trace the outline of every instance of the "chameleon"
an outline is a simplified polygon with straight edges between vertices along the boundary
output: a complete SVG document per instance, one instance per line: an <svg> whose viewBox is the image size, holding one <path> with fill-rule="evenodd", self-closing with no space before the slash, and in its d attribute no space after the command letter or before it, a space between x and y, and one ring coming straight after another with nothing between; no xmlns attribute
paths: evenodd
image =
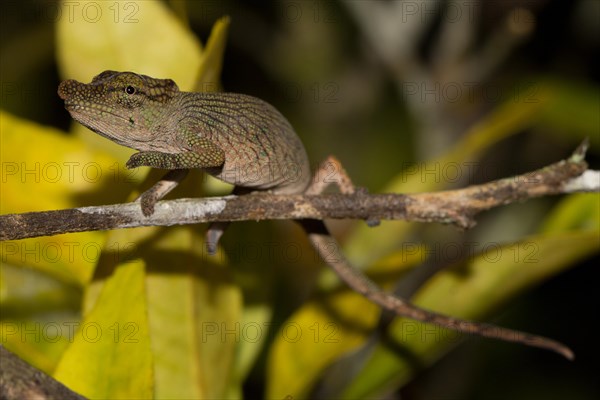
<svg viewBox="0 0 600 400"><path fill-rule="evenodd" d="M158 79L132 72L120 72L107 70L94 77L89 84L67 79L59 84L58 93L73 119L109 140L137 151L127 160L126 167L133 168L144 166L169 170L164 178L140 197L143 215L153 214L155 203L175 187L189 169L198 168L215 177L234 186L234 194L265 191L277 194L318 194L322 189L313 183L308 156L300 139L286 118L273 106L255 97L234 93L182 92L172 79ZM344 256L322 220L297 220L305 230L312 245L324 260L347 285L384 309L391 311L394 315L437 325L460 332L538 347L558 353L570 360L574 359L574 352L563 344L548 338L489 324L451 317L418 307L407 300L386 292L353 266ZM227 223L216 223L208 227L207 244L210 252L214 252ZM341 189L352 184L343 172Z"/></svg>

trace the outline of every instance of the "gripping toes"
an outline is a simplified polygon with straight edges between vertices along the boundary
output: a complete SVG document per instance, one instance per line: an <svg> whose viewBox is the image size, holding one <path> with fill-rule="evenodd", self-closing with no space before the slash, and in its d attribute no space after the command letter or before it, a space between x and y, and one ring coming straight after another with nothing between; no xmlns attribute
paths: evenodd
<svg viewBox="0 0 600 400"><path fill-rule="evenodd" d="M141 195L141 207L143 215L147 217L153 214L155 209L155 205L158 200L158 198L156 197L154 192L146 192Z"/></svg>
<svg viewBox="0 0 600 400"><path fill-rule="evenodd" d="M129 159L126 163L126 167L129 169L138 168L136 167L142 166L142 162L141 153L134 153Z"/></svg>

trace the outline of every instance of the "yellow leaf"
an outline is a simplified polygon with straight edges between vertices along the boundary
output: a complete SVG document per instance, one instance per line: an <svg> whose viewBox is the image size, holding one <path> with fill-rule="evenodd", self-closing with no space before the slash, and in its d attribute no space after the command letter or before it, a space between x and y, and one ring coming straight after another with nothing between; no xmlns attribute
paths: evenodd
<svg viewBox="0 0 600 400"><path fill-rule="evenodd" d="M270 349L267 372L268 379L267 398L287 398L300 399L309 397L309 391L326 367L343 354L356 348L363 343L366 337L376 324L380 311L378 307L360 295L347 290L330 296L322 301L309 303L291 317L275 333L275 340Z"/></svg>
<svg viewBox="0 0 600 400"><path fill-rule="evenodd" d="M277 332L269 354L267 368L267 398L284 398L288 396L297 399L309 397L309 391L326 367L344 354L354 350L363 344L376 325L381 311L379 307L359 294L351 291L347 288L338 286L324 296L308 303L290 317L284 325ZM383 279L388 282L398 279L399 274L405 273L408 268L418 263L424 255L422 249L410 254L397 252L376 263L377 276L372 276L377 282Z"/></svg>
<svg viewBox="0 0 600 400"><path fill-rule="evenodd" d="M228 268L210 262L202 251L205 247L203 241L190 228L170 228L161 239L154 242L154 251L145 251L149 267L147 286L151 294L148 301L153 352L155 356L156 386L156 398L223 398L233 383L233 363L241 338L240 316L242 304L241 290L232 283Z"/></svg>
<svg viewBox="0 0 600 400"><path fill-rule="evenodd" d="M2 214L65 208L78 205L75 198L95 189L107 179L114 183L118 180L117 172L112 168L116 167L116 160L87 146L81 141L57 129L37 124L14 116L4 111L0 111L0 128L2 132L0 154L2 161L2 177L0 210Z"/></svg>
<svg viewBox="0 0 600 400"><path fill-rule="evenodd" d="M66 14L57 23L57 46L58 62L62 77L88 82L94 76L107 69L122 71L127 70L159 78L170 78L176 81L182 90L189 90L194 87L195 79L194 71L198 71L201 61L201 46L196 38L161 1L138 1L116 2L80 1L69 5L65 2L64 7L73 7L73 12L69 18Z"/></svg>
<svg viewBox="0 0 600 400"><path fill-rule="evenodd" d="M54 377L76 392L91 398L153 398L153 373L152 356L148 330L146 295L143 262L138 260L120 265L106 283L96 306L83 320L72 343L64 354L55 371Z"/></svg>
<svg viewBox="0 0 600 400"><path fill-rule="evenodd" d="M467 263L447 269L437 274L426 283L412 299L415 304L440 313L466 319L480 320L520 292L574 265L599 250L599 230L556 233L531 237L514 244L499 246L491 246L488 250ZM416 371L415 365L423 366L431 364L460 341L460 335L455 332L405 319L396 319L390 328L391 334L404 351L400 353L393 350L393 346L378 345L360 373L340 396L350 398L364 398L396 388L409 380ZM402 356L407 352L411 357Z"/></svg>
<svg viewBox="0 0 600 400"><path fill-rule="evenodd" d="M199 67L198 79L196 85L195 90L200 92L213 91L219 91L220 87L220 77L222 68L224 52L225 52L227 34L230 21L229 17L223 17L217 21L213 27Z"/></svg>
<svg viewBox="0 0 600 400"><path fill-rule="evenodd" d="M155 398L221 398L232 391L239 390L241 383L234 374L234 364L241 341L242 327L239 322L242 304L241 290L232 283L227 268L216 263L214 258L208 259L204 251L205 246L194 227L171 227L165 228L150 227L110 232L109 240L114 246L105 248L93 279L86 292L84 309L94 309L103 301L101 294L117 265L128 259L143 259L146 266L145 284L148 292L149 338L154 358ZM183 191L190 193L198 192L196 181L200 175L193 170L188 179L183 182Z"/></svg>
<svg viewBox="0 0 600 400"><path fill-rule="evenodd" d="M52 374L62 354L67 347L69 338L66 336L71 330L75 323L74 321L52 321L45 323L41 323L38 321L24 321L2 320L0 323L0 331L1 343L9 350L17 354L25 361L48 374Z"/></svg>
<svg viewBox="0 0 600 400"><path fill-rule="evenodd" d="M0 111L2 176L0 211L3 214L69 208L82 205L80 198L94 198L97 205L113 193L109 191L93 196L89 194L105 184L124 184L126 188L128 183L116 168L116 160L102 153L89 148L79 140L56 129L30 122ZM87 282L97 261L106 236L105 232L86 232L82 233L4 242L0 243L3 263L36 268L68 282L76 282L81 285Z"/></svg>

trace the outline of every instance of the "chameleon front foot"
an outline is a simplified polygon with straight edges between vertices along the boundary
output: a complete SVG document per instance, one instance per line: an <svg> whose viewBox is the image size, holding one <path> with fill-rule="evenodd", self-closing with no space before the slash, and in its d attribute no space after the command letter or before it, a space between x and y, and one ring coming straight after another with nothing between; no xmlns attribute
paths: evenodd
<svg viewBox="0 0 600 400"><path fill-rule="evenodd" d="M148 192L146 192L141 196L140 200L141 204L141 208L143 215L147 217L152 215L154 213L155 209L155 205L158 200L156 197L151 194L148 194Z"/></svg>
<svg viewBox="0 0 600 400"><path fill-rule="evenodd" d="M176 170L172 170L163 176L160 181L155 184L149 189L140 195L139 200L141 204L142 213L147 217L154 213L156 203L163 198L179 184L188 174L189 170L185 169L180 169Z"/></svg>

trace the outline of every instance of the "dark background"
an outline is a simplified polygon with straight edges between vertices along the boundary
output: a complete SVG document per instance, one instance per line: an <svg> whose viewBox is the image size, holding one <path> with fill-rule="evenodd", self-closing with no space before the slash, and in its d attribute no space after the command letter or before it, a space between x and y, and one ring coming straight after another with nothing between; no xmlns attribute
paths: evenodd
<svg viewBox="0 0 600 400"><path fill-rule="evenodd" d="M398 51L397 55L379 50L358 20L369 20L363 10L358 18L346 3L313 1L279 2L185 1L190 27L204 43L215 20L226 13L232 17L222 79L224 90L256 95L275 105L289 119L305 143L313 165L333 152L342 162L355 182L375 193L402 170L403 163L426 160L441 154L472 124L525 84L553 78L576 91L582 88L594 91L597 100L600 77L600 3L594 0L570 1L536 1L473 2L479 14L471 22L470 44L459 59L472 57L473 83L500 91L500 97L478 93L474 98L453 102L443 96L438 101L426 96L424 101L402 91L417 81L417 70L443 82L453 82L454 69L462 68L460 62L442 61L445 15L431 2L416 36L408 38L410 51ZM571 364L550 353L537 352L535 357L520 358L524 348L473 338L403 388L399 394L405 399L460 398L472 399L487 398L598 398L597 360L600 356L598 334L597 256L545 283L510 303L494 322L557 338L573 347L578 358ZM0 9L2 109L24 118L68 130L71 122L55 92L60 79L55 59L54 27L52 18L44 15L45 1L3 1ZM543 124L498 143L481 161L492 166L483 181L516 174L556 161L568 155L585 136L593 135L589 159L592 168L598 169L599 119L587 122L596 130L568 129L569 109L555 117L567 121L566 125ZM261 374L254 372L246 385L248 397L261 393ZM559 199L546 199L537 203L542 213ZM284 304L290 307L298 306L304 298L300 295ZM487 71L484 65L499 56L494 67ZM398 19L387 19L379 24L402 24ZM169 6L181 11L182 2L171 2ZM504 27L511 14L515 22L511 28ZM279 311L283 319L290 309ZM21 95L12 95L15 85ZM491 57L483 50L491 46Z"/></svg>

